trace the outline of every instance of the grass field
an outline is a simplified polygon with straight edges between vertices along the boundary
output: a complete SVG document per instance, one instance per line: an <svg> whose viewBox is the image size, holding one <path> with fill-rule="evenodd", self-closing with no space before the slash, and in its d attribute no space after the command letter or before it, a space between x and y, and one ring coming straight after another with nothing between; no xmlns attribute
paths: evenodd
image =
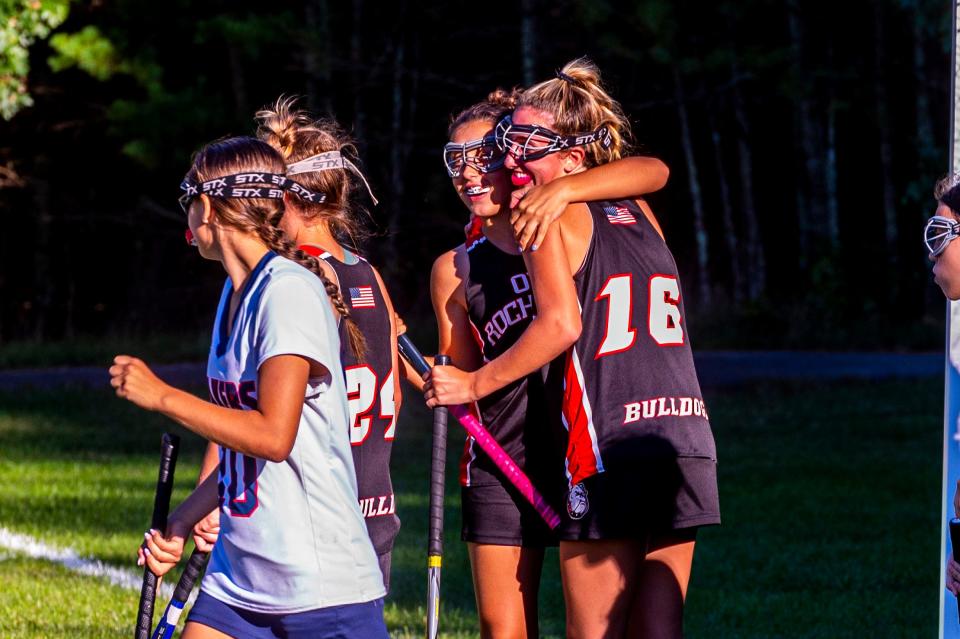
<svg viewBox="0 0 960 639"><path fill-rule="evenodd" d="M724 525L701 532L687 608L687 637L774 638L930 637L936 630L939 589L939 522L942 385L934 379L910 382L803 384L766 384L739 390L707 393L720 457L721 501ZM175 428L165 419L134 409L103 391L72 389L0 394L0 526L135 572L134 552L150 514L160 432ZM0 547L0 635L6 638L129 637L138 593ZM429 417L410 394L398 430L393 469L403 527L394 554L393 590L387 605L387 622L394 638L423 636ZM442 631L444 637L478 637L469 568L459 534L458 489L450 472L444 569ZM549 554L541 594L542 635L563 636L563 608L555 553ZM175 502L187 493L195 478L202 443L187 435L178 473ZM451 445L451 469L460 446ZM462 435L452 429L454 443Z"/></svg>

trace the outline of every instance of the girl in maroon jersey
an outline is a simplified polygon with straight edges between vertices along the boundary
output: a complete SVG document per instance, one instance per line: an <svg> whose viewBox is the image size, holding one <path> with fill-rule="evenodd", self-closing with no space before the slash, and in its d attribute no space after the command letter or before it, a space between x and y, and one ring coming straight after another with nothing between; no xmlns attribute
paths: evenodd
<svg viewBox="0 0 960 639"><path fill-rule="evenodd" d="M451 367L435 367L425 388L429 405L472 402L535 370L568 349L563 383L562 418L566 434L567 515L560 527L561 564L569 637L629 636L682 637L682 608L690 573L697 526L719 523L714 446L683 324L683 309L676 267L650 208L644 201L614 200L571 205L547 231L537 251L525 255L539 312L510 350L468 374ZM567 64L556 78L530 88L519 97L516 111L498 125L498 140L507 153L505 163L515 184L549 185L566 176L582 176L587 169L616 160L624 153L630 129L619 105L601 88L597 68L583 59Z"/></svg>
<svg viewBox="0 0 960 639"><path fill-rule="evenodd" d="M344 366L350 411L350 433L361 508L383 572L385 586L389 589L392 548L400 528L389 467L401 396L398 364L396 319L391 299L379 272L356 252L365 232L357 217L356 205L351 202L354 187L351 174L366 186L366 180L349 157L356 155L356 148L334 120L319 120L296 108L295 99L286 98L257 113L258 137L279 151L287 162L287 174L309 189L327 193L326 201L320 204L298 202L288 197L278 226L301 250L315 257L330 279L339 285L364 340L365 356L359 359L347 347L347 340L342 341L341 359Z"/></svg>
<svg viewBox="0 0 960 639"><path fill-rule="evenodd" d="M535 315L572 331L577 314L556 317L559 306L546 301L534 309L527 270L510 222L511 178L502 168L503 154L496 149L492 136L495 123L511 111L517 96L499 91L453 118L444 155L454 188L477 223L464 244L440 256L432 267L431 292L440 334L439 352L450 354L455 365L472 371L510 347L522 334ZM545 546L556 544L556 537L495 467L468 439L461 468L463 533L470 555L482 637L538 637L537 598ZM561 455L550 455L546 391L542 371L536 370L478 401L480 416L492 434L544 493L557 495L563 489ZM536 245L548 226L544 224L564 210L569 202L630 195L658 190L666 181L668 170L658 159L635 157L558 180L530 193L521 243ZM513 200L527 192L520 189Z"/></svg>

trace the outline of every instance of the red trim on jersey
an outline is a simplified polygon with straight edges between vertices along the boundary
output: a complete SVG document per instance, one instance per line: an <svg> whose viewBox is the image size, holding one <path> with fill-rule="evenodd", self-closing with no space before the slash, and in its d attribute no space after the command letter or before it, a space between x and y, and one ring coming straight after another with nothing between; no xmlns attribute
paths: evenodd
<svg viewBox="0 0 960 639"><path fill-rule="evenodd" d="M468 318L468 323L471 329L471 332L482 356L485 362L489 361L486 356L485 351L485 342L479 330L470 318Z"/></svg>
<svg viewBox="0 0 960 639"><path fill-rule="evenodd" d="M571 486L597 473L599 465L594 450L594 444L589 431L589 418L588 409L585 405L585 391L581 385L575 369L575 360L577 356L573 346L567 352L564 377L564 392L562 404L562 414L569 434L566 456L567 471Z"/></svg>
<svg viewBox="0 0 960 639"><path fill-rule="evenodd" d="M482 230L483 224L483 218L472 217L469 223L464 227L465 235L465 244L470 245L479 239L484 236Z"/></svg>
<svg viewBox="0 0 960 639"><path fill-rule="evenodd" d="M298 245L298 249L314 257L319 257L327 251L315 245L308 244Z"/></svg>

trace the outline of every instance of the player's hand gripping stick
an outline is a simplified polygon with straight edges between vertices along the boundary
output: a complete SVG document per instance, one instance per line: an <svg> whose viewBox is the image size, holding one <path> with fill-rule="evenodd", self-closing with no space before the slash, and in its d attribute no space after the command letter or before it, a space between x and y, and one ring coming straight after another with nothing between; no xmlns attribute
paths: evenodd
<svg viewBox="0 0 960 639"><path fill-rule="evenodd" d="M172 597L160 621L153 634L151 639L169 639L173 636L184 607L197 580L208 558L208 554L194 548L192 553L175 589Z"/></svg>
<svg viewBox="0 0 960 639"><path fill-rule="evenodd" d="M546 501L530 480L477 419L469 413L465 406L449 406L449 411L475 440L478 445L490 458L512 484L534 508L551 529L555 529L560 523L560 517ZM401 354L421 377L430 369L429 365L405 333L398 337L398 347Z"/></svg>
<svg viewBox="0 0 960 639"><path fill-rule="evenodd" d="M428 590L427 635L428 639L435 639L438 635L441 571L442 565L445 480L445 471L448 409L444 406L437 406L433 411L433 427L429 507L428 568ZM435 365L449 365L451 360L448 355L436 355Z"/></svg>
<svg viewBox="0 0 960 639"><path fill-rule="evenodd" d="M173 484L174 473L181 439L176 435L169 433L164 433L161 442L161 455L153 511L151 519L151 528L165 532ZM149 639L152 626L154 607L158 578L149 568L145 566L140 597L135 632L135 639Z"/></svg>
<svg viewBox="0 0 960 639"><path fill-rule="evenodd" d="M960 554L960 518L952 518L949 523L950 538L951 540L952 552L955 562ZM958 618L960 618L960 599L958 599Z"/></svg>

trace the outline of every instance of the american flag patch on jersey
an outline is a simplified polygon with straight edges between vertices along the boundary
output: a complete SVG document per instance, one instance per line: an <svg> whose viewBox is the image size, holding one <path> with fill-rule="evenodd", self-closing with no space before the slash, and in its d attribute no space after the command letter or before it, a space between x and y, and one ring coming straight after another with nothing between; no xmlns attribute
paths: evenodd
<svg viewBox="0 0 960 639"><path fill-rule="evenodd" d="M636 223L636 219L625 206L607 206L603 209L610 223L613 224L627 225Z"/></svg>
<svg viewBox="0 0 960 639"><path fill-rule="evenodd" d="M359 287L350 287L349 290L351 305L354 308L375 308L375 302L371 286L361 286Z"/></svg>

